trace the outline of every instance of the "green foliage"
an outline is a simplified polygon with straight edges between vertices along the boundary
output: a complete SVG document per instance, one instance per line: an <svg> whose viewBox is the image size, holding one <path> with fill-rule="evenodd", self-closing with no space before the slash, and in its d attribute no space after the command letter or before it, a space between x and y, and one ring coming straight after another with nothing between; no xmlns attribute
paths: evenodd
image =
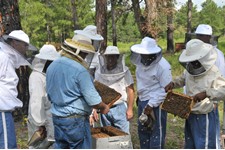
<svg viewBox="0 0 225 150"><path fill-rule="evenodd" d="M20 0L19 3L21 22L23 29L27 33L29 34L32 43L38 47L41 47L45 43L49 41L52 42L56 42L60 43L66 38L70 38L73 36L74 26L72 19L72 10L70 1L66 1L50 0L46 1L34 0L33 1L29 0ZM79 19L78 25L82 27L86 26L88 24L94 24L94 13L92 10L94 6L93 0L75 0L75 5L80 7L77 7L77 15Z"/></svg>
<svg viewBox="0 0 225 150"><path fill-rule="evenodd" d="M127 43L138 40L140 38L140 34L136 23L135 22L134 17L132 12L128 13L125 13L118 19L116 23L117 33L117 37L118 41ZM109 41L112 41L112 25L111 20L109 20L108 27L108 37L107 37Z"/></svg>

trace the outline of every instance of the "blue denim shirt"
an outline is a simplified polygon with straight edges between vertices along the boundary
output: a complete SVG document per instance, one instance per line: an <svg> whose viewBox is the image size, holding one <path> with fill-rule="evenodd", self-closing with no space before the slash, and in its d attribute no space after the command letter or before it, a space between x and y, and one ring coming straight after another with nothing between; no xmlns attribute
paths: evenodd
<svg viewBox="0 0 225 150"><path fill-rule="evenodd" d="M47 92L49 99L52 103L51 108L53 115L60 116L67 116L75 114L90 115L92 108L91 106L101 103L101 98L93 85L93 81L87 69L83 67L80 63L66 57L61 57L51 63L47 70L46 77L46 84Z"/></svg>

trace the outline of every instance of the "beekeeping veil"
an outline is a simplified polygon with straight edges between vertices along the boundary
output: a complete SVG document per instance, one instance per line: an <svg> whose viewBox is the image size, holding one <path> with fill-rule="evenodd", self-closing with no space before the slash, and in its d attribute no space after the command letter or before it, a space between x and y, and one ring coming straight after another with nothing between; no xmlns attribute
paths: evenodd
<svg viewBox="0 0 225 150"><path fill-rule="evenodd" d="M42 46L38 54L36 54L34 59L32 63L32 69L44 74L45 74L45 72L49 64L56 59L60 57L60 55L56 50L56 48L52 45L48 44L46 44Z"/></svg>
<svg viewBox="0 0 225 150"><path fill-rule="evenodd" d="M186 49L184 50L183 51L180 56L179 59L180 64L193 76L197 76L201 75L205 73L214 65L217 58L217 53L213 46L210 44L204 43L203 41L196 39L191 39L186 45Z"/></svg>
<svg viewBox="0 0 225 150"><path fill-rule="evenodd" d="M31 64L32 61L35 55L36 53L37 55L37 48L31 44L30 45L30 40L28 36L24 31L20 30L16 30L12 31L9 35L3 35L1 40L6 43L10 46L27 61L27 64ZM18 49L17 47L13 48L10 44L10 40L15 40L21 43L22 44L23 42L24 46L23 49Z"/></svg>
<svg viewBox="0 0 225 150"><path fill-rule="evenodd" d="M96 76L95 74L96 80L97 80L104 83L109 83L106 85L109 85L115 83L123 78L125 74L128 69L125 65L124 59L124 55L119 53L119 51L117 47L115 46L108 46L105 51L104 54L100 55L99 56L99 67L96 72Z"/></svg>
<svg viewBox="0 0 225 150"><path fill-rule="evenodd" d="M97 34L97 27L93 25L89 25L87 26L82 30L75 30L74 32L75 36L77 34L83 35L91 39L92 43L92 44L94 47L96 52L98 52L99 51L101 46L102 40L104 40L104 38L99 34ZM86 61L91 62L90 67L91 68L96 68L98 65L98 53L95 53L94 57L91 56L93 55L89 55L86 57Z"/></svg>
<svg viewBox="0 0 225 150"><path fill-rule="evenodd" d="M162 52L160 47L159 47L154 39L148 37L144 37L146 38L143 38L140 44L136 44L131 47L131 58L130 58L132 63L136 65L143 65L143 67L148 67L153 65L157 63L161 60L162 56ZM144 57L143 56L147 56L144 60Z"/></svg>

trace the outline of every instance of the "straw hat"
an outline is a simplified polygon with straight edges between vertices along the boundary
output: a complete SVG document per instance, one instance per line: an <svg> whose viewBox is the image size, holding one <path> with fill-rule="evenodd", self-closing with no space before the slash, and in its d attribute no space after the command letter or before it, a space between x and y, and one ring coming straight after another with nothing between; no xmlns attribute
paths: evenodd
<svg viewBox="0 0 225 150"><path fill-rule="evenodd" d="M91 39L85 36L76 34L72 39L67 39L64 41L66 45L67 45L72 48L77 49L76 54L79 54L80 50L81 51L88 53L95 53L95 50L93 46L92 47Z"/></svg>

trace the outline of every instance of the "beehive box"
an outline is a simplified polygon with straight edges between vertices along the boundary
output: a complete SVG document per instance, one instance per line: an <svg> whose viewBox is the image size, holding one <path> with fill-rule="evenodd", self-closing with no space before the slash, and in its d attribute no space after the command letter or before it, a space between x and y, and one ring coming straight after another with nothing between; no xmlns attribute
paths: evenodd
<svg viewBox="0 0 225 150"><path fill-rule="evenodd" d="M105 126L107 127L101 127L91 128L92 140L92 148L95 149L130 149L132 148L132 144L130 135L114 127L110 126Z"/></svg>

